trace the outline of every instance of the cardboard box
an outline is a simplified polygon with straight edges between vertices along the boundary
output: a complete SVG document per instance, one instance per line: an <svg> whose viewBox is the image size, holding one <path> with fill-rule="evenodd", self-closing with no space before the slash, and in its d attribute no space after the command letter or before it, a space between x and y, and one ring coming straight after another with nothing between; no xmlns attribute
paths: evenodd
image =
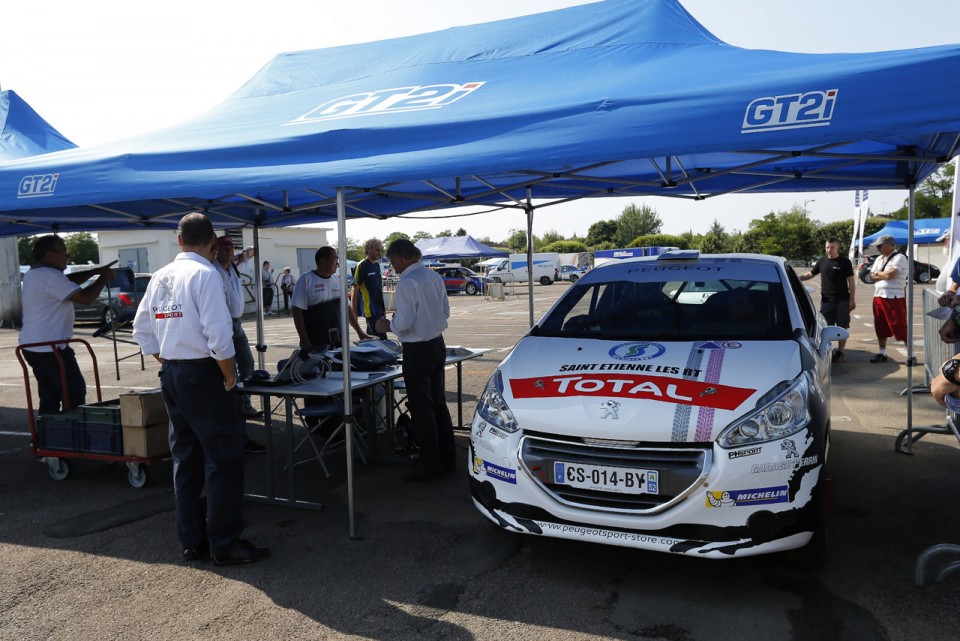
<svg viewBox="0 0 960 641"><path fill-rule="evenodd" d="M165 423L168 419L167 412L159 388L140 392L132 392L120 395L120 413L121 425L125 427L146 427L161 423Z"/></svg>
<svg viewBox="0 0 960 641"><path fill-rule="evenodd" d="M169 454L169 442L168 438L169 428L169 423L165 421L147 427L129 426L122 426L123 454L127 456L148 457Z"/></svg>

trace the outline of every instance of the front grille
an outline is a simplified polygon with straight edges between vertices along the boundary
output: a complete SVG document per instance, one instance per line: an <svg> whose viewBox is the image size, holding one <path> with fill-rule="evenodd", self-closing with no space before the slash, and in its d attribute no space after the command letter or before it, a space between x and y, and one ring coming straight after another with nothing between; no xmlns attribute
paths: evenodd
<svg viewBox="0 0 960 641"><path fill-rule="evenodd" d="M698 447L664 447L620 442L586 444L575 441L528 435L522 439L520 446L520 463L530 477L545 491L558 501L578 507L606 511L642 513L654 513L662 511L683 499L705 479L712 465L712 450L709 445ZM555 462L650 470L659 472L659 494L627 494L577 488L552 482L552 471Z"/></svg>

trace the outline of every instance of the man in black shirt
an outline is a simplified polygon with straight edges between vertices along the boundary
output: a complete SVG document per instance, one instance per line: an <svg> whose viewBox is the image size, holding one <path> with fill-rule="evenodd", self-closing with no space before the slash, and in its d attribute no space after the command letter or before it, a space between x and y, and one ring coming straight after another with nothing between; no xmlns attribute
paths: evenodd
<svg viewBox="0 0 960 641"><path fill-rule="evenodd" d="M832 237L825 242L825 254L809 272L799 276L802 281L808 280L819 274L821 278L821 312L829 324L845 328L850 327L850 314L855 308L855 278L852 263L848 258L839 255L839 239ZM839 340L838 348L833 355L833 362L842 362L846 359L843 352L847 340Z"/></svg>

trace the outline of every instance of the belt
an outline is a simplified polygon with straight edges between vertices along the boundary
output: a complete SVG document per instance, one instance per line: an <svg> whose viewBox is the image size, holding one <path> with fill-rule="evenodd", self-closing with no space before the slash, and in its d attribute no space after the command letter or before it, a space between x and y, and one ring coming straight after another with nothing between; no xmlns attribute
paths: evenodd
<svg viewBox="0 0 960 641"><path fill-rule="evenodd" d="M164 359L165 362L172 363L200 363L210 361L214 361L213 357L204 357L206 358L186 359Z"/></svg>

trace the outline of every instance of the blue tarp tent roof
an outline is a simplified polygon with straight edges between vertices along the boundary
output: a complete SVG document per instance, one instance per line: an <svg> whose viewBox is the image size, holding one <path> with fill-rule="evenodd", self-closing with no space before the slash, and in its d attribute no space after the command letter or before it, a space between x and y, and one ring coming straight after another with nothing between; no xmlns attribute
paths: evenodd
<svg viewBox="0 0 960 641"><path fill-rule="evenodd" d="M336 219L336 191L342 188L348 217L381 217L465 205L521 209L528 196L544 204L591 196L665 196L700 199L736 192L787 192L911 187L956 153L960 122L959 45L859 54L804 54L744 49L726 44L705 29L676 0L609 0L555 11L392 40L279 55L222 104L186 124L124 141L0 164L0 234L141 227L171 229L186 211L208 211L219 228L242 225L283 226Z"/></svg>
<svg viewBox="0 0 960 641"><path fill-rule="evenodd" d="M77 147L45 120L13 90L0 91L0 161L22 158Z"/></svg>
<svg viewBox="0 0 960 641"><path fill-rule="evenodd" d="M415 243L416 247L421 250L423 257L436 260L493 257L506 257L510 253L495 249L483 244L469 236L442 237L436 238L422 238Z"/></svg>
<svg viewBox="0 0 960 641"><path fill-rule="evenodd" d="M932 219L915 219L914 224L914 244L930 244L940 242L938 238L951 229L951 217ZM864 247L871 245L882 235L892 235L897 245L908 245L908 220L895 220L889 222L879 231L864 238L863 243Z"/></svg>

